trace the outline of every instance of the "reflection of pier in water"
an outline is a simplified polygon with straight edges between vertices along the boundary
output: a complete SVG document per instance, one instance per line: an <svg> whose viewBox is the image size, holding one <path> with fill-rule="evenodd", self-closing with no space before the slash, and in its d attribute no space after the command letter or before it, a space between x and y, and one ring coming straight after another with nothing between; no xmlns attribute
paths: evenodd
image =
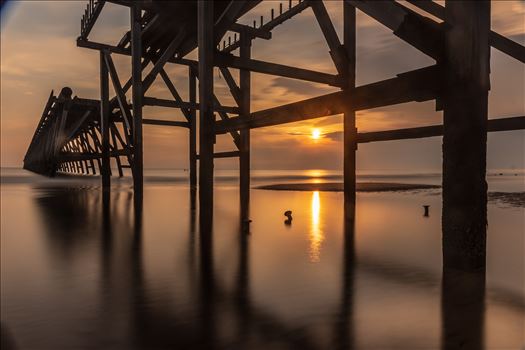
<svg viewBox="0 0 525 350"><path fill-rule="evenodd" d="M170 347L226 347L243 348L257 344L258 340L281 342L296 348L323 348L324 341L318 339L315 330L308 327L299 329L254 303L251 297L250 282L250 236L239 230L235 284L230 291L216 273L217 263L213 257L213 239L195 232L195 212L191 209L185 272L179 270L172 283L183 283L187 285L192 296L181 311L169 300L150 300L148 280L144 267L142 229L142 213L133 211L132 194L117 191L101 196L97 190L83 189L61 189L45 190L36 200L52 247L60 246L62 263L67 264L75 258L71 252L93 244L85 244L86 240L100 239L100 322L97 326L101 334L119 324L129 324L129 328L120 329L112 336L129 341L129 345L141 348ZM353 228L346 226L344 238L340 301L334 313L333 340L334 348L353 348L355 344L355 321L353 317L357 273L365 273L398 283L408 284L412 287L439 290L439 276L423 270L414 271L412 267L400 266L366 257L355 258ZM445 348L459 342L475 349L483 347L483 329L485 289L484 273L457 276L457 272L445 271L442 282L442 343ZM314 195L312 199L312 227L321 207L320 199ZM92 222L83 228L67 225L70 220L81 220L88 217ZM425 279L436 283L414 283L414 273L428 275ZM109 341L106 336L92 340L102 344ZM463 303L468 294L469 303ZM322 236L322 227L317 229Z"/></svg>

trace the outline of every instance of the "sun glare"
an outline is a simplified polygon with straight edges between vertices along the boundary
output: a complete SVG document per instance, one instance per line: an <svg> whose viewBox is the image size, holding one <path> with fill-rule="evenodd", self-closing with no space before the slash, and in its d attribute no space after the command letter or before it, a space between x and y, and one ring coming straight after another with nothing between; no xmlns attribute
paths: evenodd
<svg viewBox="0 0 525 350"><path fill-rule="evenodd" d="M316 140L320 139L321 135L321 133L319 129L312 129L311 139Z"/></svg>

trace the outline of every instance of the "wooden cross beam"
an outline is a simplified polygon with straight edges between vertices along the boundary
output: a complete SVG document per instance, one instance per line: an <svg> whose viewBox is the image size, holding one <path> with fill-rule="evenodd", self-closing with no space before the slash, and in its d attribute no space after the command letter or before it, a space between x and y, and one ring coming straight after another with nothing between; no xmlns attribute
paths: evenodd
<svg viewBox="0 0 525 350"><path fill-rule="evenodd" d="M126 139L129 144L132 144L131 138L132 122L132 116L130 107L127 102L125 92L121 85L116 69L110 54L104 51L104 61L107 68L112 81L118 103L121 113L124 124L124 132Z"/></svg>
<svg viewBox="0 0 525 350"><path fill-rule="evenodd" d="M330 50L330 54L340 76L344 76L347 68L347 60L344 48L343 48L333 25L325 7L322 1L313 1L311 4L312 9L325 38Z"/></svg>
<svg viewBox="0 0 525 350"><path fill-rule="evenodd" d="M166 63L174 56L175 52L180 46L185 36L185 31L181 30L174 39L173 39L165 50L156 61L154 66L150 72L146 76L143 81L143 92L145 93L153 83L156 77L163 68Z"/></svg>
<svg viewBox="0 0 525 350"><path fill-rule="evenodd" d="M344 0L349 4L362 11L382 24L392 30L394 34L400 38L424 53L437 60L443 56L444 38L442 26L436 22L413 11L405 7L394 1L373 1L351 0Z"/></svg>
<svg viewBox="0 0 525 350"><path fill-rule="evenodd" d="M221 67L228 67L247 70L260 73L274 75L296 79L337 86L339 87L343 86L343 81L339 76L330 74L313 71L305 69L251 59L242 58L233 55L220 52L216 52L214 65Z"/></svg>
<svg viewBox="0 0 525 350"><path fill-rule="evenodd" d="M254 72L285 77L331 85L332 86L343 87L344 81L340 76L319 72L273 63L250 59L246 59L216 51L214 66L223 67L228 67L238 69L245 69ZM87 41L81 41L77 43L77 46L100 50L106 50L113 53L130 56L130 50L105 44ZM184 65L193 67L197 67L198 62L190 59L172 58L167 62Z"/></svg>
<svg viewBox="0 0 525 350"><path fill-rule="evenodd" d="M234 79L229 69L225 67L219 67L220 71L222 74L230 90L232 96L236 102L238 106L240 105L241 97L241 91Z"/></svg>
<svg viewBox="0 0 525 350"><path fill-rule="evenodd" d="M151 97L144 96L143 100L143 104L147 106L158 106L165 107L187 109L185 110L191 109L195 109L199 110L200 108L199 102L194 104L189 102L179 102L172 100L162 99ZM214 111L226 113L239 114L239 108L232 106L224 106L216 102L214 105Z"/></svg>
<svg viewBox="0 0 525 350"><path fill-rule="evenodd" d="M434 125L428 126L384 131L380 131L361 133L357 134L357 142L361 143L398 140L407 139L412 139L439 136L443 136L443 125ZM491 132L504 131L521 130L525 129L525 116L520 116L518 117L513 117L493 119L489 119L487 125L487 131Z"/></svg>
<svg viewBox="0 0 525 350"><path fill-rule="evenodd" d="M401 74L394 78L358 87L351 93L343 91L336 92L277 107L251 113L250 118L232 118L227 121L220 121L216 122L215 130L218 134L246 128L256 128L276 125L304 120L339 114L350 108L354 110L363 110L414 101L424 101L434 99L440 93L440 68L436 65Z"/></svg>
<svg viewBox="0 0 525 350"><path fill-rule="evenodd" d="M155 119L143 118L143 124L153 125L164 126L173 126L189 128L190 124L187 122L181 121L161 120Z"/></svg>
<svg viewBox="0 0 525 350"><path fill-rule="evenodd" d="M489 42L491 46L525 64L525 47L506 37L494 31L490 31L489 36ZM408 0L408 2L419 8L440 19L445 20L445 8L437 3L430 0Z"/></svg>

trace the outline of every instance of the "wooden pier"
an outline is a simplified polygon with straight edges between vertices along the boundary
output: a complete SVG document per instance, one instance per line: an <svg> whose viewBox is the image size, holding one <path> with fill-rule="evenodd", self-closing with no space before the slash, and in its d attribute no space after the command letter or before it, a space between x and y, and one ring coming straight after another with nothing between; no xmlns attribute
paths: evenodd
<svg viewBox="0 0 525 350"><path fill-rule="evenodd" d="M429 137L443 135L443 250L445 265L467 269L483 267L485 263L487 185L486 180L486 132L525 129L525 116L488 119L488 92L490 88L490 46L525 64L525 47L490 30L490 1L446 1L445 7L428 0L411 0L407 2L354 0L341 1L344 21L343 42L338 36L323 2L310 0L275 2L275 9L248 26L237 21L247 15L262 1L168 1L90 0L82 20L77 46L100 51L100 102L71 97L71 89L64 89L58 97L51 96L25 158L25 168L51 177L58 171L72 173L100 173L104 190L110 188L110 158L114 159L120 177L126 167L131 167L136 198L141 201L143 189L143 124L188 128L189 135L190 189L196 191L198 182L200 227L202 232L211 231L213 219L213 175L215 158L238 157L239 161L241 220L248 222L250 195L250 129L340 114L344 114L344 188L345 220L353 224L355 213L356 152L358 143ZM420 69L401 73L394 78L356 87L356 10L361 11L386 27L396 36L433 59L436 64ZM310 9L326 40L337 75L252 59L251 48L256 40L271 40L273 28ZM443 125L360 133L356 128L356 111L410 102L420 102L436 100L436 110L443 110ZM250 107L251 72L278 76L337 87L340 91L264 110L252 111ZM91 41L89 36L107 2L129 8L131 26L118 43L112 45ZM185 102L165 69L167 64L188 66L189 99ZM156 120L144 115L143 106L158 106L180 109L185 120ZM235 102L234 107L222 104L214 92L214 68L220 70ZM131 56L131 71L125 81L117 74L113 60L114 55ZM172 99L156 98L147 92L159 76L171 93ZM215 139L218 134L231 134L232 151L214 152ZM196 49L198 61L186 57ZM116 93L110 98L110 83Z"/></svg>

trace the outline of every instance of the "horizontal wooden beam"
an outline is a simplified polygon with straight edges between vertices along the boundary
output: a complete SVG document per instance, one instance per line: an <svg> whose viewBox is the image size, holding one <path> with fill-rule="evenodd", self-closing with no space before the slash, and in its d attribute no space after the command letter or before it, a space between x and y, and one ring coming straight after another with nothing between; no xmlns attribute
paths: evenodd
<svg viewBox="0 0 525 350"><path fill-rule="evenodd" d="M166 126L173 126L189 128L190 126L190 122L178 121L161 120L155 119L143 118L143 124L151 125Z"/></svg>
<svg viewBox="0 0 525 350"><path fill-rule="evenodd" d="M370 132L362 133L358 133L357 138L357 143L363 143L383 141L388 141L406 139L413 139L439 136L443 136L443 125L434 125L430 126L421 127L382 131ZM512 117L493 119L488 120L487 131L492 132L502 131L525 130L525 116L520 116L518 117Z"/></svg>
<svg viewBox="0 0 525 350"><path fill-rule="evenodd" d="M239 157L240 155L240 151L227 151L225 152L217 152L213 154L213 157L216 158L222 158ZM199 155L196 155L197 159L199 159Z"/></svg>
<svg viewBox="0 0 525 350"><path fill-rule="evenodd" d="M227 53L216 52L215 66L222 67L227 67L239 69L244 69L259 73L279 76L319 83L326 84L333 86L342 87L345 83L340 76L326 73L319 72L273 63L250 59L240 58ZM130 50L104 44L88 41L77 40L77 46L99 50L105 50L113 53L125 55L130 55ZM188 59L172 58L167 62L178 64L197 67L197 61Z"/></svg>
<svg viewBox="0 0 525 350"><path fill-rule="evenodd" d="M174 108L190 109L194 109L199 110L201 106L197 103L183 102L179 102L172 100L162 99L144 96L143 101L143 105L148 106L156 106ZM220 112L235 114L239 114L239 108L235 106L224 106L215 104L214 109L215 111Z"/></svg>
<svg viewBox="0 0 525 350"><path fill-rule="evenodd" d="M243 69L255 72L266 74L279 76L296 79L342 87L343 83L342 79L337 75L328 74L279 64L261 61L252 59L242 58L229 54L218 52L216 52L215 59L215 65L221 67L229 67L239 69Z"/></svg>
<svg viewBox="0 0 525 350"><path fill-rule="evenodd" d="M415 101L421 102L433 99L439 95L440 87L440 70L438 66L432 66L401 74L394 78L358 87L352 91L341 91L297 102L252 113L249 118L231 118L227 120L217 121L215 128L217 134L248 128L256 128L277 125L339 114L349 109L356 110L363 110Z"/></svg>

